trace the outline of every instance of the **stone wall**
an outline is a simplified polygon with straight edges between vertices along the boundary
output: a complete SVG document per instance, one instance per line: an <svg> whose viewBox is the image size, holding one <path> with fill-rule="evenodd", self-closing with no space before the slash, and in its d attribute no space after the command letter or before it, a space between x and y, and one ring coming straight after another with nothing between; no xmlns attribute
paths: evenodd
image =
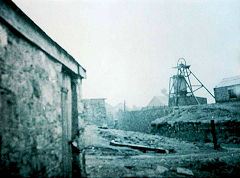
<svg viewBox="0 0 240 178"><path fill-rule="evenodd" d="M177 103L178 101L178 106L183 106L196 105L198 104L194 97L192 96L188 96L184 97L179 97ZM207 104L207 98L200 97L196 97L199 103L202 104ZM175 97L174 99L173 97L169 99L169 106L176 106L175 102L176 104Z"/></svg>
<svg viewBox="0 0 240 178"><path fill-rule="evenodd" d="M99 98L95 98L97 99L83 99L82 101L84 110L83 111L83 118L84 118L86 122L100 126L104 125L102 124L107 124L107 117L105 103L105 99Z"/></svg>
<svg viewBox="0 0 240 178"><path fill-rule="evenodd" d="M211 131L211 120L210 120L206 122L181 122L167 123L157 124L159 125L153 124L152 127L152 133L157 134L168 137L176 138L187 141L194 142L212 142L213 139ZM240 142L240 122L234 121L226 121L224 122L218 122L215 124L216 134L217 135L218 143L234 143L239 144Z"/></svg>
<svg viewBox="0 0 240 178"><path fill-rule="evenodd" d="M230 143L228 142L236 143L240 143L240 103L234 102L229 103L215 104L203 105L199 105L176 107L173 113L157 119L151 123L152 127L152 133L170 137L178 138L184 140L195 142L199 141L202 142L208 142L212 141L211 124L211 120L214 120L215 122L217 136L220 143Z"/></svg>
<svg viewBox="0 0 240 178"><path fill-rule="evenodd" d="M0 143L0 173L9 174L9 176L39 177L59 177L64 176L71 177L74 158L72 156L72 150L71 146L68 142L74 138L82 124L79 114L81 111L80 97L81 97L80 91L81 79L67 67L32 41L5 20L2 9L0 9L0 75ZM10 2L0 0L0 4L1 8L5 8L4 11L10 11L15 8L17 14L21 11ZM21 22L25 15L19 16L15 15L8 18ZM66 56L63 51L60 57L71 61ZM34 26L35 33L42 32L39 28ZM53 44L55 50L56 43L52 42L49 44ZM64 50L58 47L59 52ZM22 30L26 25L24 23Z"/></svg>
<svg viewBox="0 0 240 178"><path fill-rule="evenodd" d="M118 128L123 130L132 131L137 131L141 132L150 133L151 131L151 122L156 119L166 115L172 112L173 108L162 106L158 106L160 107L144 108L142 110L136 111L128 111L124 112L122 111L118 112L117 116L118 118Z"/></svg>
<svg viewBox="0 0 240 178"><path fill-rule="evenodd" d="M227 87L221 87L219 88L214 88L214 93L216 102L220 102L229 101L229 96L228 92Z"/></svg>
<svg viewBox="0 0 240 178"><path fill-rule="evenodd" d="M54 173L61 173L61 164L62 154L61 149L62 145L61 100L61 65L55 62L40 50L26 42L23 38L17 37L12 33L0 22L1 35L2 33L7 40L7 43L1 45L0 59L2 68L0 81L1 91L1 119L1 133L2 137L1 154L1 159L5 166L15 165L21 175L26 176L32 175L37 171L41 171L38 173L45 173L54 176Z"/></svg>
<svg viewBox="0 0 240 178"><path fill-rule="evenodd" d="M224 87L214 88L214 92L215 98L216 103L226 102L233 101L240 101L240 85L235 85L233 86L228 86ZM228 89L232 89L236 92L236 96L238 97L235 98L230 98L230 96L228 90Z"/></svg>

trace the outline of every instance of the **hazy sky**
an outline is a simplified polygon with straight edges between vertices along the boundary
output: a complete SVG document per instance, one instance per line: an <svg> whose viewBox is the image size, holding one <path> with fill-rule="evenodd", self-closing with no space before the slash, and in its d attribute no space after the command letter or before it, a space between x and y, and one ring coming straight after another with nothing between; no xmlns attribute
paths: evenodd
<svg viewBox="0 0 240 178"><path fill-rule="evenodd" d="M70 53L87 71L87 79L83 81L83 97L87 98L106 97L109 104L116 104L125 100L128 105L144 106L150 101L153 96L161 95L161 89L164 88L168 89L169 77L176 72L171 68L176 65L178 58L184 57L191 66L192 70L213 94L213 88L222 78L240 75L240 1L200 0L83 0L13 0L17 5L37 24L54 40ZM209 101L213 101L207 93L203 90L198 93L199 96L207 96Z"/></svg>

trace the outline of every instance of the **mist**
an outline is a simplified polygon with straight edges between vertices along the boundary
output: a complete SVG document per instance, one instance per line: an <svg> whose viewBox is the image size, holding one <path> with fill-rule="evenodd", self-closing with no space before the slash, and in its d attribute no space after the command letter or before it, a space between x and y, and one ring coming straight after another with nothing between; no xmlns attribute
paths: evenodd
<svg viewBox="0 0 240 178"><path fill-rule="evenodd" d="M239 25L240 14L239 1L185 1L129 0L125 1L95 0L65 1L67 0L37 0L33 1L27 0L23 1L17 0L13 0L21 9L53 39L57 42L73 56L87 71L87 79L83 81L83 98L107 98L106 102L114 105L125 100L128 105L144 106L150 101L153 96L161 95L161 89L164 88L168 90L169 77L176 72L172 67L176 66L178 58L184 57L189 65L191 65L191 69L206 87L213 93L213 89L222 78L234 76L240 74L240 23ZM214 102L213 98L204 90L200 90L197 96L207 97L209 102Z"/></svg>

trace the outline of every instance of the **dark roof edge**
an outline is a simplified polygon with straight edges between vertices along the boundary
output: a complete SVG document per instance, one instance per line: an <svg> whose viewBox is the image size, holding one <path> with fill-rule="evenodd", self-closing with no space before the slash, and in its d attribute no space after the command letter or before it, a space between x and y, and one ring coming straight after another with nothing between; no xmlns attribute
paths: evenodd
<svg viewBox="0 0 240 178"><path fill-rule="evenodd" d="M235 85L231 85L221 86L219 87L215 86L214 89L222 88L229 87L234 87L240 85L240 84L233 84Z"/></svg>
<svg viewBox="0 0 240 178"><path fill-rule="evenodd" d="M83 98L82 100L86 101L91 100L106 100L108 98Z"/></svg>
<svg viewBox="0 0 240 178"><path fill-rule="evenodd" d="M78 75L82 78L86 78L86 71L71 55L53 40L37 25L19 8L18 9L17 5L10 0L0 0L0 16L10 25L20 33L26 38L35 44L44 51L51 56L71 70L73 72Z"/></svg>

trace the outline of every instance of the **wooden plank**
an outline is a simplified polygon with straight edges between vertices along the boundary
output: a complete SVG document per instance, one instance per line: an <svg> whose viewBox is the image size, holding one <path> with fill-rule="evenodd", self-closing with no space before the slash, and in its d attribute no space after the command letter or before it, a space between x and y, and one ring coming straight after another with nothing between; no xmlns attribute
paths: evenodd
<svg viewBox="0 0 240 178"><path fill-rule="evenodd" d="M158 153L171 153L175 151L172 149L167 150L162 148L150 147L142 145L131 144L125 143L121 143L113 141L112 142L111 140L110 145L115 146L125 147L129 147L133 149L137 149L143 152L150 151L154 151Z"/></svg>

